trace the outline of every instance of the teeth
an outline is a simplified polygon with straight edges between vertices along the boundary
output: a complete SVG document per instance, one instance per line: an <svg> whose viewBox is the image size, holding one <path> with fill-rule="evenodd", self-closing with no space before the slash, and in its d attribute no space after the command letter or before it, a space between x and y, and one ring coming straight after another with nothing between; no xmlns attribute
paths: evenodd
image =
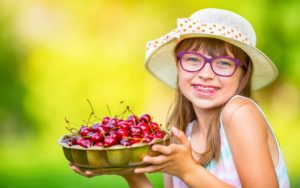
<svg viewBox="0 0 300 188"><path fill-rule="evenodd" d="M216 88L214 87L198 86L196 86L194 87L198 90L201 90L203 92L212 92L216 90Z"/></svg>

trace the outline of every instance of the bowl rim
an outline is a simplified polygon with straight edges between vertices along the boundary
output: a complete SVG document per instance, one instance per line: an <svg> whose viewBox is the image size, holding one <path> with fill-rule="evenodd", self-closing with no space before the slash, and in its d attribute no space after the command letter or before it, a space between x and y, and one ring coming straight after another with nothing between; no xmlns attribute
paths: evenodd
<svg viewBox="0 0 300 188"><path fill-rule="evenodd" d="M58 145L59 145L64 148L70 149L85 150L101 150L105 151L110 150L115 150L126 149L137 148L146 146L150 146L154 144L156 144L169 140L171 137L171 133L166 131L166 135L161 139L157 138L153 139L150 143L138 143L128 146L119 145L115 145L110 147L96 146L92 146L88 148L85 148L79 145L76 145L70 146L67 144L62 142L65 138L71 136L67 134L60 137L57 141Z"/></svg>

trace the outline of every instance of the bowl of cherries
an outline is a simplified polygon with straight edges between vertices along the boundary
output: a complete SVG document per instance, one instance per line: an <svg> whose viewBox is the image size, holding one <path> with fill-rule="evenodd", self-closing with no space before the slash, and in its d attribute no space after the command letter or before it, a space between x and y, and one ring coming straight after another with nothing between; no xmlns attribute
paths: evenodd
<svg viewBox="0 0 300 188"><path fill-rule="evenodd" d="M140 116L134 114L130 114L127 116L122 118L117 116L106 116L102 118L98 118L98 122L89 123L80 126L79 129L69 128L70 133L62 136L58 141L58 144L62 147L65 158L70 162L73 163L83 170L92 169L101 169L108 173L128 168L132 168L145 165L142 161L142 159L145 155L156 156L160 154L151 150L151 146L154 144L168 145L170 138L170 131L163 127L152 119L153 118L148 114L144 114Z"/></svg>

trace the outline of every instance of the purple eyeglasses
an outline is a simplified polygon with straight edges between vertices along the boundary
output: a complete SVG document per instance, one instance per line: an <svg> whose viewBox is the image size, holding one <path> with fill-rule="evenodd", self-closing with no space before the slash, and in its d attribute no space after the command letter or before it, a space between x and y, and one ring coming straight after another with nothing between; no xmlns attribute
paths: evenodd
<svg viewBox="0 0 300 188"><path fill-rule="evenodd" d="M237 68L240 64L240 60L231 57L225 56L221 56L210 58L205 57L204 55L196 52L186 51L182 51L177 53L177 57L183 70L187 71L188 72L197 72L201 70L202 70L206 63L209 63L212 70L215 74L221 76L225 77L229 77L233 75Z"/></svg>

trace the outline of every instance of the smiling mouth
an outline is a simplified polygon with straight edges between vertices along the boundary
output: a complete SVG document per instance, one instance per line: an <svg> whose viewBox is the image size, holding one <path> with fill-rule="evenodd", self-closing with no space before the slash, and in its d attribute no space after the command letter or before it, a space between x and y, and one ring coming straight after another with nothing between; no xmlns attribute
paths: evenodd
<svg viewBox="0 0 300 188"><path fill-rule="evenodd" d="M207 86L196 84L192 84L192 86L197 92L198 93L202 95L207 95L205 96L214 94L220 89L219 87L211 86Z"/></svg>

